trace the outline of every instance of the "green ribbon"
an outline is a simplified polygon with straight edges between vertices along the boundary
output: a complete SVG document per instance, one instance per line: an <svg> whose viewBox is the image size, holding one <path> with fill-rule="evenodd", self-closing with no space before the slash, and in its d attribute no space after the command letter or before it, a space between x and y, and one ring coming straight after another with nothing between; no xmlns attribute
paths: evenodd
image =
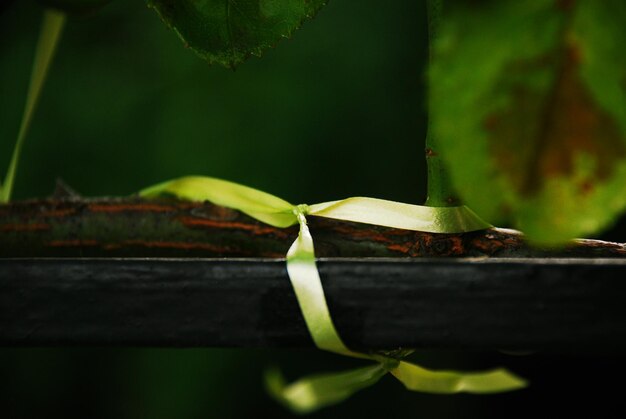
<svg viewBox="0 0 626 419"><path fill-rule="evenodd" d="M315 216L409 230L437 233L460 233L484 229L491 227L467 207L428 207L364 197L357 197L311 205L294 205L270 194L228 181L208 177L192 176L173 180L142 190L140 196L151 198L169 194L190 201L208 201L214 204L238 210L264 223L281 228L299 224L299 234L287 253L287 271L304 319L313 340L318 348L347 356L376 361L375 365L338 373L321 374L299 380L288 385L277 370L270 370L265 378L268 389L275 398L295 412L306 413L341 401L361 389L372 385L389 372L409 390L431 393L448 394L463 392L480 394L510 391L525 387L526 381L503 369L472 373L449 371L432 371L402 360L411 351L403 350L387 353L361 353L350 350L342 341L331 318L316 264L313 240L307 225L306 216Z"/></svg>

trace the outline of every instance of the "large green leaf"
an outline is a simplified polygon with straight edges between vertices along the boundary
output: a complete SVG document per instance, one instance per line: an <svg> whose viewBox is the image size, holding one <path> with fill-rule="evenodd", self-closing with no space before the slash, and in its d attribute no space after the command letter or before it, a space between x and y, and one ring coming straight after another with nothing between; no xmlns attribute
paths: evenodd
<svg viewBox="0 0 626 419"><path fill-rule="evenodd" d="M492 222L510 221L537 243L556 244L576 236L593 233L609 224L626 206L626 68L624 56L626 41L626 3L622 0L589 0L567 1L543 0L524 1L508 0L475 3L453 1L447 3L439 38L434 46L434 59L429 72L431 123L456 188L466 203L481 216Z"/></svg>
<svg viewBox="0 0 626 419"><path fill-rule="evenodd" d="M295 30L299 28L305 19L312 18L321 7L326 4L327 0L148 0L148 5L155 9L166 24L174 29L185 43L189 47L210 63L218 63L232 68L252 55L260 56L267 48L275 46L280 39L290 37Z"/></svg>

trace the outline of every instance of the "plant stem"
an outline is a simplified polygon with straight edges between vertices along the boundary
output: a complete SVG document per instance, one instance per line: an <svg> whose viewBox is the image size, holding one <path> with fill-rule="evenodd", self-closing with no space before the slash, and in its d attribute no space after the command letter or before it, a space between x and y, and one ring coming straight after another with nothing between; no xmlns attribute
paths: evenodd
<svg viewBox="0 0 626 419"><path fill-rule="evenodd" d="M436 207L454 206L459 205L460 201L457 196L451 183L450 177L440 156L440 148L438 143L432 133L431 125L429 121L426 139L426 147L425 151L427 166L427 196L426 205ZM433 56L433 45L440 25L443 0L427 0L428 23L429 45L429 62L432 62Z"/></svg>
<svg viewBox="0 0 626 419"><path fill-rule="evenodd" d="M17 167L23 144L25 138L33 116L47 72L55 52L65 20L65 14L61 12L51 9L47 9L44 14L41 30L38 41L24 110L20 127L10 163L8 168L3 187L0 187L0 202L8 202L11 198Z"/></svg>

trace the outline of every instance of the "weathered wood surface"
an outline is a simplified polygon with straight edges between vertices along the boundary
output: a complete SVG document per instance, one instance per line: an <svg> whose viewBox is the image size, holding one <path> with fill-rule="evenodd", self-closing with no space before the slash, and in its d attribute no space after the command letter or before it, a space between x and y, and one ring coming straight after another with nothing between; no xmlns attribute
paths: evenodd
<svg viewBox="0 0 626 419"><path fill-rule="evenodd" d="M175 201L146 201L135 198L49 199L17 202L0 206L0 257L264 257L275 258L284 256L297 234L297 227L281 229L266 225L236 211L206 203L195 203ZM511 230L495 229L463 234L436 234L410 231L320 218L311 216L309 222L315 241L316 253L319 257L437 257L441 256L470 257L487 256L494 257L626 257L626 245L590 240L579 240L560 250L535 249L528 246L520 233Z"/></svg>
<svg viewBox="0 0 626 419"><path fill-rule="evenodd" d="M621 351L626 344L626 259L589 260L481 259L395 259L368 260L330 259L320 261L319 267L330 309L340 334L351 347L366 349L408 347L460 349L537 349L579 351L592 350ZM0 344L15 346L50 345L106 345L292 347L312 346L282 260L160 259L0 259Z"/></svg>

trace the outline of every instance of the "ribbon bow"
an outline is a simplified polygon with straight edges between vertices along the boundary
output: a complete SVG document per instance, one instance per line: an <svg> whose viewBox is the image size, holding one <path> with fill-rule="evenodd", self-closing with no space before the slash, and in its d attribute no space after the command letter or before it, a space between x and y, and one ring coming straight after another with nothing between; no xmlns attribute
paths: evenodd
<svg viewBox="0 0 626 419"><path fill-rule="evenodd" d="M196 201L208 201L214 204L238 210L264 223L281 228L299 224L299 234L287 253L287 271L310 335L318 348L347 356L376 361L374 365L339 373L322 374L302 379L288 385L277 370L270 370L266 377L268 389L273 396L295 412L304 413L341 401L363 388L372 385L389 372L409 390L432 393L449 394L461 392L474 393L492 393L520 389L526 385L524 380L501 368L483 372L465 373L450 371L432 371L402 360L412 350L403 350L367 354L352 351L344 344L333 323L327 304L315 259L313 239L307 225L306 216L315 216L409 230L437 233L459 233L485 229L491 227L467 207L427 207L365 197L355 197L312 205L294 205L273 195L245 186L216 178L189 176L162 183L141 191L139 195L149 198L169 194L181 199Z"/></svg>

